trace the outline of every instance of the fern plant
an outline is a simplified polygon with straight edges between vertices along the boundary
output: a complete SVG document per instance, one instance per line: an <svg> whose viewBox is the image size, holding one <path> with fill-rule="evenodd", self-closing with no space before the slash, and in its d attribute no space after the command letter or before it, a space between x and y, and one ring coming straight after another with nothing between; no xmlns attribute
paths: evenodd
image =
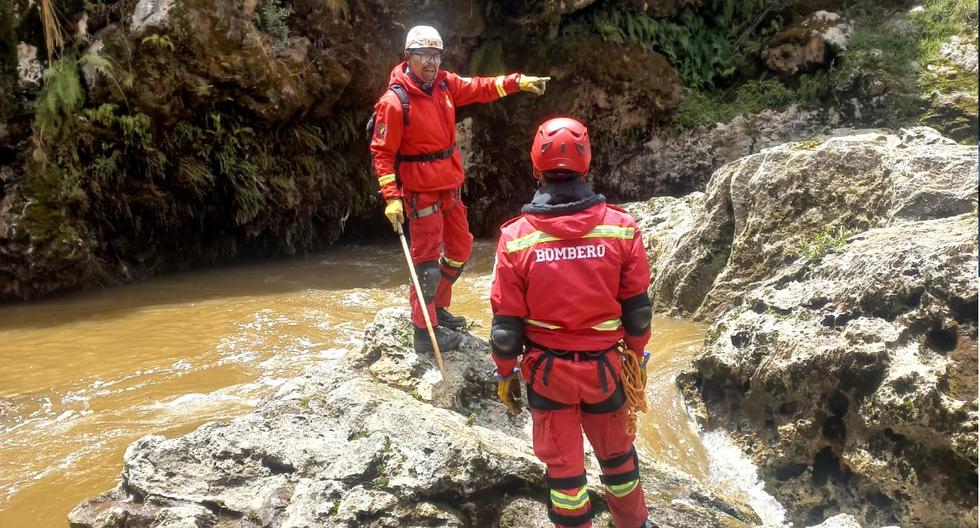
<svg viewBox="0 0 980 528"><path fill-rule="evenodd" d="M257 27L268 34L270 38L270 42L273 52L278 53L287 47L290 34L289 27L285 20L294 12L292 8L281 4L279 0L264 0L262 4L254 15Z"/></svg>
<svg viewBox="0 0 980 528"><path fill-rule="evenodd" d="M81 108L85 101L85 93L81 83L79 68L87 65L92 66L98 71L108 73L112 67L109 61L96 53L87 53L77 60L73 53L68 53L62 58L53 62L43 73L43 86L36 103L35 123L42 138L57 139L61 134L66 124L77 110Z"/></svg>
<svg viewBox="0 0 980 528"><path fill-rule="evenodd" d="M675 68L687 87L696 88L711 86L734 75L738 62L738 35L751 25L765 7L766 0L711 0L701 11L686 7L676 17L666 20L655 19L642 12L632 12L617 8L601 7L570 18L560 31L565 35L594 34L608 42L635 41L663 54Z"/></svg>

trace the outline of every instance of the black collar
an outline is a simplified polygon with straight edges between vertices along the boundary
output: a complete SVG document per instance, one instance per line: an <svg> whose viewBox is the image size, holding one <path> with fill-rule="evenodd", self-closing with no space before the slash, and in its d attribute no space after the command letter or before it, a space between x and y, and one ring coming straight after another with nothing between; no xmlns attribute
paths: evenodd
<svg viewBox="0 0 980 528"><path fill-rule="evenodd" d="M409 77L422 91L428 95L432 95L432 88L434 84L434 81L429 83L424 83L421 78L414 74L406 63L405 68L405 72Z"/></svg>
<svg viewBox="0 0 980 528"><path fill-rule="evenodd" d="M547 182L543 183L536 192L530 203L523 206L522 213L553 215L567 214L587 209L599 203L605 202L605 197L601 194L595 194L588 185L578 179Z"/></svg>

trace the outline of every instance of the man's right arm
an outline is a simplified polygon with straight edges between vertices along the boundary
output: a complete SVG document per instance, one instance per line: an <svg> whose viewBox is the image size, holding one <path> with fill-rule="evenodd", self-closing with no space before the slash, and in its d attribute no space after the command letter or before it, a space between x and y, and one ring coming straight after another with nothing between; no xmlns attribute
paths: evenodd
<svg viewBox="0 0 980 528"><path fill-rule="evenodd" d="M403 130L403 119L401 107L393 93L388 91L376 105L375 124L370 149L372 153L375 173L378 178L381 194L384 200L401 199L401 192L396 182L395 172L396 158L401 145ZM396 99L394 105L389 99Z"/></svg>

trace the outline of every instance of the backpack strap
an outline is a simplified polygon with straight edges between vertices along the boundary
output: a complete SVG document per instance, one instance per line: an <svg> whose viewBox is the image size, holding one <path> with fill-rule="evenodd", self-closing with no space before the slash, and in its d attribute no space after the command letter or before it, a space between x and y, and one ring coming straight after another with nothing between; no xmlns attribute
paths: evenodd
<svg viewBox="0 0 980 528"><path fill-rule="evenodd" d="M409 124L409 102L408 95L404 87L400 84L395 83L389 86L390 90L395 93L401 104L403 115L403 123L406 128Z"/></svg>

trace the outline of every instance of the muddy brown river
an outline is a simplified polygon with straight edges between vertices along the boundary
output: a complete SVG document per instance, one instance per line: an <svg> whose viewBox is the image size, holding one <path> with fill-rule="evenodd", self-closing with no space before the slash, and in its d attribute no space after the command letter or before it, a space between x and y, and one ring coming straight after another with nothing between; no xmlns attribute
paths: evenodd
<svg viewBox="0 0 980 528"><path fill-rule="evenodd" d="M145 434L181 435L208 421L226 420L248 412L255 402L313 363L339 360L346 350L360 346L363 328L380 308L406 302L408 276L398 245L349 247L299 259L180 274L143 283L26 304L0 305L0 527L67 527L66 514L81 500L95 496L114 486L121 469L123 452L128 444ZM695 354L705 327L686 321L656 317L650 351L651 412L642 418L640 443L657 458L700 479L738 490L748 484L725 477L724 466L711 461L674 385L674 376ZM494 243L481 241L456 291L453 311L483 324L472 331L485 339L489 321L489 287ZM727 468L736 477L745 472L741 467ZM726 446L712 446L710 451L723 452Z"/></svg>

